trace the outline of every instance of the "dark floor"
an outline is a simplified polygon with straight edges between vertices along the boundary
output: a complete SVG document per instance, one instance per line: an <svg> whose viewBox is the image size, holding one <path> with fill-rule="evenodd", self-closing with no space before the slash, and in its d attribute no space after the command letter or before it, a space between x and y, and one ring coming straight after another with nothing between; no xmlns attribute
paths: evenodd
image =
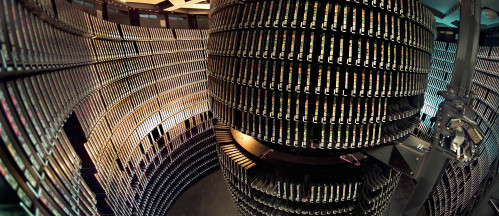
<svg viewBox="0 0 499 216"><path fill-rule="evenodd" d="M178 200L173 204L168 213L169 216L236 216L237 213L224 180L221 170L216 170L216 171L208 175L192 186L180 196ZM410 196L411 191L413 190L414 184L411 179L403 175L394 194L386 215L389 216L397 216L401 215L403 208L406 204Z"/></svg>
<svg viewBox="0 0 499 216"><path fill-rule="evenodd" d="M387 216L400 216L409 199L412 191L415 185L415 183L408 177L404 175L402 175L395 191L392 197L391 202L387 210Z"/></svg>
<svg viewBox="0 0 499 216"><path fill-rule="evenodd" d="M229 192L226 186L221 170L219 169L205 177L193 185L183 193L179 197L174 203L168 212L168 216L236 216L237 212L234 206Z"/></svg>

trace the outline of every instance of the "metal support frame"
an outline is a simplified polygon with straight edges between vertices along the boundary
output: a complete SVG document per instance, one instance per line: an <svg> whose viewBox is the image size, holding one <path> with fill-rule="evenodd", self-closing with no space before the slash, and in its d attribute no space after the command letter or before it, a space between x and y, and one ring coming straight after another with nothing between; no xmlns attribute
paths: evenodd
<svg viewBox="0 0 499 216"><path fill-rule="evenodd" d="M443 156L441 151L437 150L436 148L432 148L426 158L425 163L422 167L421 174L418 178L415 179L417 183L416 184L409 200L402 214L404 216L416 216L419 212L424 204L427 198L440 178L441 175L447 165L449 160L447 157Z"/></svg>
<svg viewBox="0 0 499 216"><path fill-rule="evenodd" d="M448 163L449 159L443 155L441 151L434 148L430 149L431 144L412 135L404 139L391 145L369 149L365 149L364 152L369 155L390 166L394 169L413 179L417 182L412 192L409 200L402 214L405 216L413 216L418 215L420 210L433 188L435 184L440 178L441 174Z"/></svg>
<svg viewBox="0 0 499 216"><path fill-rule="evenodd" d="M409 177L413 179L418 179L422 172L422 168L427 160L430 149L431 144L425 141L414 136L411 135L403 139L395 142L391 145L387 145L373 148L363 149L363 152L398 171Z"/></svg>
<svg viewBox="0 0 499 216"><path fill-rule="evenodd" d="M430 194L441 177L443 171L448 164L452 157L450 150L441 147L438 141L439 136L446 133L446 123L452 118L460 118L467 117L470 119L474 116L474 112L468 107L472 100L471 91L471 85L476 63L480 28L481 4L480 0L461 0L460 5L460 22L458 46L452 80L445 91L440 93L446 100L440 104L437 119L434 136L435 136L435 142L432 148L428 150L432 145L411 136L391 146L387 146L364 150L366 153L410 177L416 181L416 185L406 206L402 214L405 216L415 216L419 214L423 205Z"/></svg>
<svg viewBox="0 0 499 216"><path fill-rule="evenodd" d="M481 0L461 0L460 11L459 32L458 45L452 79L447 91L459 97L469 97L473 75L475 69L479 38L480 30L481 8Z"/></svg>
<svg viewBox="0 0 499 216"><path fill-rule="evenodd" d="M476 58L478 46L480 29L481 5L480 0L462 0L460 3L460 17L458 46L456 56L453 74L451 82L447 87L446 91L440 94L446 99L440 104L438 112L434 136L435 143L429 154L426 162L422 169L422 173L419 179L416 179L417 183L403 212L403 216L414 216L418 214L425 202L439 180L444 169L452 157L449 153L448 149L442 148L439 142L442 135L447 135L448 128L446 124L453 117L470 119L474 116L474 112L469 107L472 97L470 93L472 80L476 63Z"/></svg>
<svg viewBox="0 0 499 216"><path fill-rule="evenodd" d="M456 159L456 155L449 148L447 144L454 133L447 125L451 119L457 119L469 121L474 118L475 113L470 107L473 97L471 90L472 81L476 64L476 59L480 34L481 0L462 0L460 3L460 16L458 45L452 79L445 91L438 93L446 99L440 104L438 109L434 135L434 147L441 151L445 156ZM458 161L461 166L462 161ZM472 126L475 123L471 122Z"/></svg>

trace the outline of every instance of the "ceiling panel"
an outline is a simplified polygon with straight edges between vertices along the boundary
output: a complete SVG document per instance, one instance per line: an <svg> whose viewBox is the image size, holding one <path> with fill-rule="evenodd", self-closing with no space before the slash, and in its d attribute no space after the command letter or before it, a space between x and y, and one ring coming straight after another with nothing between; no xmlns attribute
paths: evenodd
<svg viewBox="0 0 499 216"><path fill-rule="evenodd" d="M457 0L420 0L420 3L425 4L423 5L429 6L443 13L445 13L453 6L459 1Z"/></svg>
<svg viewBox="0 0 499 216"><path fill-rule="evenodd" d="M173 7L166 8L165 11L173 11L177 9L184 8L192 8L199 9L194 6L198 3L206 1L204 0L191 0L186 2L183 0L170 0L170 1L173 5ZM209 9L209 4L208 7L207 9ZM205 8L200 8L203 9ZM206 5L205 3L204 5Z"/></svg>
<svg viewBox="0 0 499 216"><path fill-rule="evenodd" d="M189 4L191 5L186 5L181 8L196 9L202 9L209 10L210 8L210 4Z"/></svg>
<svg viewBox="0 0 499 216"><path fill-rule="evenodd" d="M146 6L148 5L155 8L157 10L171 11L185 13L190 13L189 11L197 10L194 12L199 13L200 10L206 12L200 12L206 14L210 10L210 4L205 0L117 0L123 3L128 4L129 6L133 5L136 6L137 4ZM143 7L138 7L141 8Z"/></svg>
<svg viewBox="0 0 499 216"><path fill-rule="evenodd" d="M421 3L429 7L434 9L434 11L437 15L436 22L437 20L437 26L456 27L455 25L459 19L459 6L458 8L459 0L420 0ZM188 0L187 2L183 0L122 0L123 2L132 3L138 3L149 4L157 6L157 4L161 4L164 6L159 8L160 10L169 11L184 12L191 10L209 10L209 3L206 2L206 0ZM489 8L496 11L499 11L499 0L482 0L482 8ZM482 28L486 28L499 25L499 17L491 20L486 17L482 15ZM166 3L172 3L170 4L164 4Z"/></svg>
<svg viewBox="0 0 499 216"><path fill-rule="evenodd" d="M136 3L151 4L157 4L165 0L122 0L123 2L128 3Z"/></svg>
<svg viewBox="0 0 499 216"><path fill-rule="evenodd" d="M437 26L442 27L459 27L453 24L458 23L460 14L459 7L454 7L458 5L458 0L420 0L420 2L427 6L432 8L442 13L444 15L441 17L436 17ZM499 25L499 17L492 20L489 19L482 14L481 19L482 30L483 29ZM496 11L499 11L499 0L481 0L481 8L489 8Z"/></svg>

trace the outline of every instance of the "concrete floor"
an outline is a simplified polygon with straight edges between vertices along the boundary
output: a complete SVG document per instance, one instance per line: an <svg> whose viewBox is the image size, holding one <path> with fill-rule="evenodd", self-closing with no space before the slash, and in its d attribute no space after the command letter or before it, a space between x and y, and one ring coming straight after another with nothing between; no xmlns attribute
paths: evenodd
<svg viewBox="0 0 499 216"><path fill-rule="evenodd" d="M226 186L221 170L219 169L205 177L190 187L183 193L179 197L173 204L168 212L167 216L236 216L237 212L232 202L231 196Z"/></svg>

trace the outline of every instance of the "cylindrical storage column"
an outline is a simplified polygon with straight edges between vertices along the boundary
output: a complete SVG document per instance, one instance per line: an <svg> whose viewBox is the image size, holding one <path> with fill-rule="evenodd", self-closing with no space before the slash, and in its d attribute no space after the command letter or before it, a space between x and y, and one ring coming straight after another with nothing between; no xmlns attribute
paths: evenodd
<svg viewBox="0 0 499 216"><path fill-rule="evenodd" d="M290 0L286 1L213 1L211 13L212 26L209 43L209 81L213 102L213 109L218 119L231 127L262 141L303 148L336 149L356 148L379 145L399 138L409 133L416 125L427 82L427 74L431 68L431 54L433 47L434 18L428 10L415 1L371 1L364 3L357 1L331 1Z"/></svg>
<svg viewBox="0 0 499 216"><path fill-rule="evenodd" d="M431 68L431 55L436 27L434 17L430 11L416 1L410 0L381 0L375 1L357 0L335 1L303 0L261 1L214 1L211 6L211 26L208 47L209 58L208 62L209 84L213 114L223 124L239 132L250 136L273 152L279 151L304 157L343 158L346 166L352 166L350 154L361 148L383 145L408 135L418 123L419 113L423 103L423 94L427 85L427 74ZM263 158L256 158L268 166L280 170L293 167L300 171L299 180L305 175L313 176L321 172L310 171L312 166L278 165ZM233 145L245 155L250 157L247 149L237 142ZM285 174L276 171L276 176Z"/></svg>
<svg viewBox="0 0 499 216"><path fill-rule="evenodd" d="M329 156L300 155L278 151L269 148L248 136L227 127L220 123L217 127L217 132L219 162L228 187L231 193L236 207L241 215L337 215L380 215L384 213L399 180L401 174L383 165L359 152L344 155L339 157Z"/></svg>

